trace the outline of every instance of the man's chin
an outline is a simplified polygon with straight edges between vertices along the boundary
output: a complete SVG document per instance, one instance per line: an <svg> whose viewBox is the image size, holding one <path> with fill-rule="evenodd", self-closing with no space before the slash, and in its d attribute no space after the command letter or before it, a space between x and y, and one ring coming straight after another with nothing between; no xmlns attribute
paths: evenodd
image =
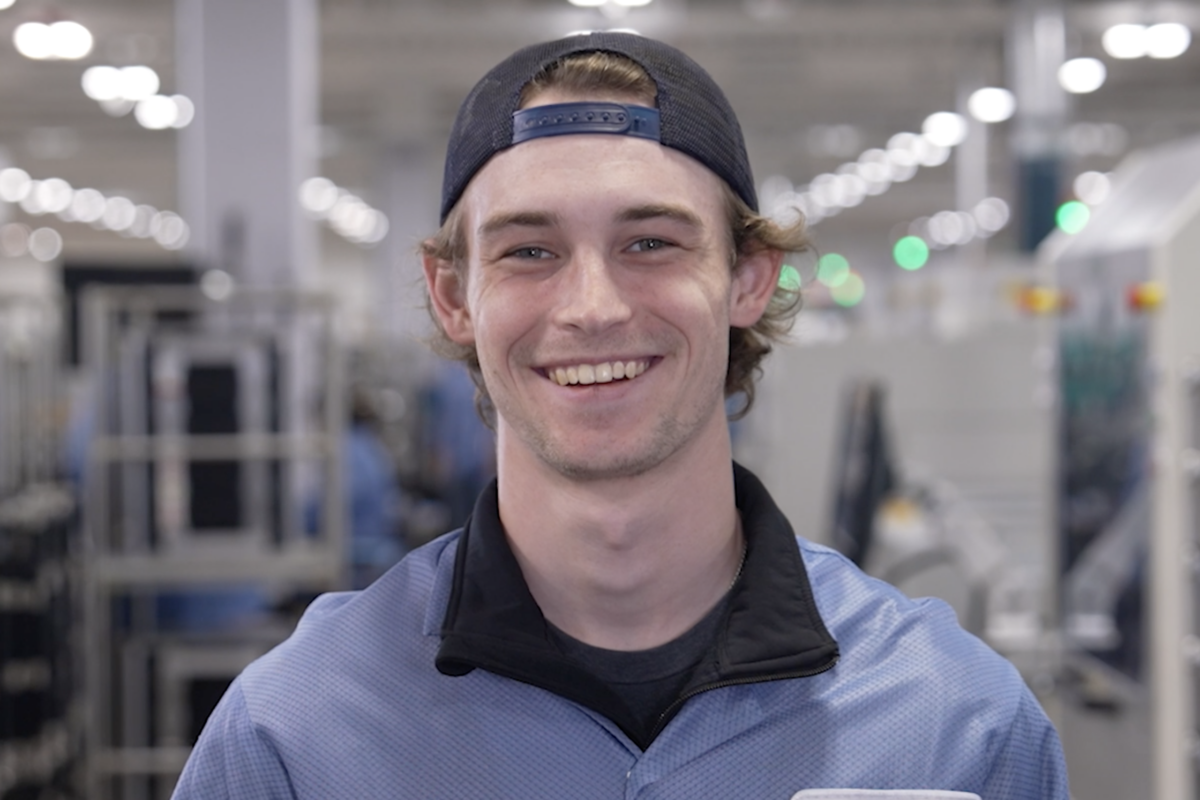
<svg viewBox="0 0 1200 800"><path fill-rule="evenodd" d="M636 447L622 447L617 443L610 440L589 449L574 442L570 449L553 442L533 442L533 451L538 458L553 471L573 481L582 482L608 481L634 478L644 475L664 463L679 447L671 438L659 435L649 442L643 441Z"/></svg>

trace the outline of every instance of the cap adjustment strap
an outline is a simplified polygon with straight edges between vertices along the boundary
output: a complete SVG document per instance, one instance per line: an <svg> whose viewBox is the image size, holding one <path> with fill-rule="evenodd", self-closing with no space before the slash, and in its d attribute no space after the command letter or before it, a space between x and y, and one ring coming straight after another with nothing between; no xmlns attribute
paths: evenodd
<svg viewBox="0 0 1200 800"><path fill-rule="evenodd" d="M513 144L540 137L573 134L611 134L626 135L660 141L660 115L656 108L607 102L573 102L531 107L513 113Z"/></svg>

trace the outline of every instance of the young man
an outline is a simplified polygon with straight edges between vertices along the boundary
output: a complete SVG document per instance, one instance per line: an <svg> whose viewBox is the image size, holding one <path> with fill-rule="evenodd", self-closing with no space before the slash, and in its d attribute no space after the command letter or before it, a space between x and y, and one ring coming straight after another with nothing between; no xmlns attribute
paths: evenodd
<svg viewBox="0 0 1200 800"><path fill-rule="evenodd" d="M496 432L498 479L483 493L467 526L418 550L364 592L326 596L315 602L291 639L245 670L212 717L176 790L180 798L476 797L529 798L790 798L805 789L872 790L854 797L1067 799L1065 774L1056 734L1012 667L958 627L949 608L935 601L913 601L863 575L837 554L797 538L756 477L732 463L725 398L740 393L752 399L754 372L799 303L778 278L784 252L805 247L802 229L782 230L756 214L753 183L736 117L708 74L680 52L640 36L608 33L573 37L519 51L488 74L467 98L450 137L440 231L423 246L429 299L446 352L467 363Z"/></svg>

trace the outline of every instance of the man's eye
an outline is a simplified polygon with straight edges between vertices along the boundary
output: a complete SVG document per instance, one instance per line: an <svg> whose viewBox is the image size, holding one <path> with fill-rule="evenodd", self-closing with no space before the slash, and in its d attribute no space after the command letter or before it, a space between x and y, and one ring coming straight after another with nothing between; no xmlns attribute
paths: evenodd
<svg viewBox="0 0 1200 800"><path fill-rule="evenodd" d="M656 238L643 238L634 242L630 249L635 252L646 252L650 251L661 250L669 246L668 242L664 240Z"/></svg>
<svg viewBox="0 0 1200 800"><path fill-rule="evenodd" d="M523 259L541 259L550 258L552 254L548 251L539 247L522 247L510 252L508 256Z"/></svg>

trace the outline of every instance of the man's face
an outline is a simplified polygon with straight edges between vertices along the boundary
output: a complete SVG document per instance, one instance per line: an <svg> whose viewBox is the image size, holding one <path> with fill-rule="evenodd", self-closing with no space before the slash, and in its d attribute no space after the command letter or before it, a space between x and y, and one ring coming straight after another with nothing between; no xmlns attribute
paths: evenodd
<svg viewBox="0 0 1200 800"><path fill-rule="evenodd" d="M724 390L730 325L749 326L759 318L773 288L779 260L768 255L748 259L736 272L719 179L695 160L650 141L614 135L568 135L531 140L496 155L473 179L461 201L468 254L464 287L445 263L425 264L434 304L451 340L476 346L485 383L496 408L501 456L530 457L560 473L580 480L638 475L724 433Z"/></svg>

